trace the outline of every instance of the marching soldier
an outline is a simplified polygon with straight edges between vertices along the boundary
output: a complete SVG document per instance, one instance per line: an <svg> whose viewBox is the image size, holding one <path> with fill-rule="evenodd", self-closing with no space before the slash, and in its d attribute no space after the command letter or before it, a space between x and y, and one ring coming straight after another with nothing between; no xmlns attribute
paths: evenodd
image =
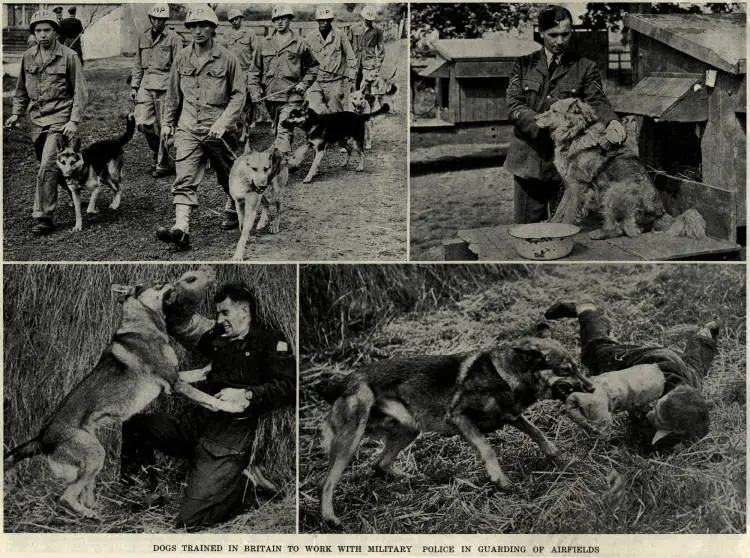
<svg viewBox="0 0 750 558"><path fill-rule="evenodd" d="M167 145L159 138L164 116L164 106L170 71L178 52L183 48L183 40L175 31L165 28L169 15L169 8L167 4L155 4L147 11L151 27L138 36L138 47L131 77L131 98L135 103L135 117L138 128L144 135L153 155L153 164L152 176L157 179L174 173L174 164L170 157Z"/></svg>
<svg viewBox="0 0 750 558"><path fill-rule="evenodd" d="M355 87L370 94L370 85L378 78L385 56L385 50L382 30L373 24L377 17L377 11L374 6L365 6L360 13L363 20L361 24L351 26L349 30L349 38L357 59L358 72Z"/></svg>

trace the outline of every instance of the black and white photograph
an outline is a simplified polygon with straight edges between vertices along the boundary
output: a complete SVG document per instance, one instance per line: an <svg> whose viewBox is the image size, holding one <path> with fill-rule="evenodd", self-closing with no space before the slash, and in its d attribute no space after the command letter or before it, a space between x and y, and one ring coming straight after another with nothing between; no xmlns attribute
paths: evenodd
<svg viewBox="0 0 750 558"><path fill-rule="evenodd" d="M407 257L407 93L407 3L269 4L126 3L120 4L13 4L3 3L3 245L6 261L213 261L240 260L267 261L405 261Z"/></svg>
<svg viewBox="0 0 750 558"><path fill-rule="evenodd" d="M412 95L410 129L410 260L455 261L559 260L563 261L744 260L746 210L746 5L742 3L580 3L544 4L520 3L415 3L410 6L410 87Z"/></svg>
<svg viewBox="0 0 750 558"><path fill-rule="evenodd" d="M296 533L296 267L292 265L28 265L3 266L4 336L4 533Z"/></svg>
<svg viewBox="0 0 750 558"><path fill-rule="evenodd" d="M746 274L744 265L711 264L549 265L491 264L435 265L300 265L300 450L299 533L460 534L673 534L746 533Z"/></svg>

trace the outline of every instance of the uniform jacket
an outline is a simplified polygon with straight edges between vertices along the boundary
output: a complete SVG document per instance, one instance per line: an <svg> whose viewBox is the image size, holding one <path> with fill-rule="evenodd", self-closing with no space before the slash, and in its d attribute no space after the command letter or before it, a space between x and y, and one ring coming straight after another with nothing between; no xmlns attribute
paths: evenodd
<svg viewBox="0 0 750 558"><path fill-rule="evenodd" d="M175 31L165 28L163 32L157 36L156 40L152 40L151 28L138 36L138 46L131 77L131 87L163 91L167 89L170 71L178 52L183 48L183 40Z"/></svg>
<svg viewBox="0 0 750 558"><path fill-rule="evenodd" d="M548 65L543 48L536 52L519 58L514 64L506 94L507 105L515 136L511 143L504 166L515 176L543 180L560 180L559 176L553 165L553 146L548 131L540 131L534 119L537 114L545 111L557 100L573 97L580 98L595 109L601 121L606 124L617 117L604 93L599 72L595 63L569 50L563 54L553 76L548 75Z"/></svg>
<svg viewBox="0 0 750 558"><path fill-rule="evenodd" d="M256 425L262 414L294 402L296 385L296 363L288 344L280 333L257 325L251 325L249 333L241 340L229 340L222 338L223 328L215 327L201 337L196 346L197 351L210 359L212 367L202 388L212 396L225 387L248 389L253 393L249 407L242 413L232 413L204 411L203 417L207 423L204 436L231 451L247 451L252 444Z"/></svg>
<svg viewBox="0 0 750 558"><path fill-rule="evenodd" d="M261 39L248 75L248 86L253 99L262 97L261 91L271 101L302 101L302 95L298 93L291 93L290 89L298 83L302 83L306 89L310 87L317 77L318 69L318 62L304 38L294 32L289 32L282 37L275 31L268 36Z"/></svg>
<svg viewBox="0 0 750 558"><path fill-rule="evenodd" d="M385 51L383 33L381 29L374 25L369 29L365 27L364 23L360 23L349 27L349 40L353 47L359 68L368 69L379 69L382 65L385 55Z"/></svg>
<svg viewBox="0 0 750 558"><path fill-rule="evenodd" d="M75 17L68 17L63 19L60 25L60 38L63 39L64 44L72 49L82 57L82 37L84 29L81 21Z"/></svg>
<svg viewBox="0 0 750 558"><path fill-rule="evenodd" d="M47 62L43 61L39 46L33 46L25 51L22 57L20 72L13 99L12 113L21 116L28 110L30 120L34 125L42 127L80 121L88 99L87 85L78 55L57 40L51 51L52 57Z"/></svg>
<svg viewBox="0 0 750 558"><path fill-rule="evenodd" d="M328 35L324 38L318 29L313 30L306 39L315 57L319 63L317 82L328 82L340 80L345 77L353 81L356 79L357 67L356 57L350 42L346 36L341 30L332 28Z"/></svg>
<svg viewBox="0 0 750 558"><path fill-rule="evenodd" d="M226 130L235 130L245 102L245 80L237 58L228 50L214 42L207 62L199 64L193 44L179 51L176 57L170 73L166 99L164 126L177 126L192 133L205 134L215 122L220 122Z"/></svg>
<svg viewBox="0 0 750 558"><path fill-rule="evenodd" d="M259 45L259 39L255 32L248 28L242 27L239 29L230 28L224 35L226 46L238 58L241 68L245 73L253 62L253 58Z"/></svg>

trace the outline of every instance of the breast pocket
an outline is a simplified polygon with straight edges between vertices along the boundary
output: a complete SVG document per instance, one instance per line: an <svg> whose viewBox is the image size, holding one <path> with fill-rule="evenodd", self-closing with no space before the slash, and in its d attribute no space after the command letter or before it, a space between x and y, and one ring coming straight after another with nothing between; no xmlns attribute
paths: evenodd
<svg viewBox="0 0 750 558"><path fill-rule="evenodd" d="M301 55L296 52L288 52L282 55L283 65L283 77L294 80L300 76L301 71L300 67Z"/></svg>
<svg viewBox="0 0 750 558"><path fill-rule="evenodd" d="M179 68L178 72L180 77L180 90L184 98L185 98L193 102L197 101L199 89L198 86L195 68Z"/></svg>
<svg viewBox="0 0 750 558"><path fill-rule="evenodd" d="M25 67L25 79L27 92L30 98L36 100L39 98L41 74L41 68L36 65L30 65Z"/></svg>
<svg viewBox="0 0 750 558"><path fill-rule="evenodd" d="M225 68L216 68L207 70L203 81L205 98L206 103L211 105L222 106L226 105L228 101L227 90L227 83L228 75Z"/></svg>
<svg viewBox="0 0 750 558"><path fill-rule="evenodd" d="M41 94L42 98L50 100L64 99L67 91L67 75L66 66L64 62L48 66L44 70L44 82Z"/></svg>
<svg viewBox="0 0 750 558"><path fill-rule="evenodd" d="M531 79L524 79L521 83L522 92L527 105L533 108L539 97L542 87L542 81Z"/></svg>
<svg viewBox="0 0 750 558"><path fill-rule="evenodd" d="M150 68L165 71L169 70L171 59L171 49L169 45L165 44L163 45L159 45L151 49Z"/></svg>
<svg viewBox="0 0 750 558"><path fill-rule="evenodd" d="M563 80L558 83L554 89L554 95L557 99L578 98L582 98L583 89L583 85L576 81L570 80Z"/></svg>

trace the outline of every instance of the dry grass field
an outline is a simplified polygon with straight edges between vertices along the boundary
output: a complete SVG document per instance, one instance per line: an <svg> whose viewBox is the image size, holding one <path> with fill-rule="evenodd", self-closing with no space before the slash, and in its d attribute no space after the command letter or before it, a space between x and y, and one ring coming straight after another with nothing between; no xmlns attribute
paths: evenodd
<svg viewBox="0 0 750 558"><path fill-rule="evenodd" d="M115 296L110 293L110 283L126 283L175 278L192 267L184 265L142 265L5 265L4 271L4 442L6 451L36 434L48 415L72 386L92 369L118 324L119 312ZM52 476L44 458L34 458L18 465L16 482L4 486L4 532L127 533L175 533L172 521L178 509L186 472L185 463L169 458L160 459L160 476L164 505L143 510L138 507L146 494L142 488L125 488L118 483L120 432L118 424L98 433L107 451L105 466L98 478L97 505L100 521L84 520L73 516L56 502L64 486ZM233 520L210 530L214 532L289 533L296 531L296 455L294 409L285 408L263 417L256 433L254 459L283 491L271 499L254 495L251 486L245 500L246 510ZM282 331L293 347L296 336L296 271L294 266L248 266L216 265L217 282L241 281L248 285L262 285L258 292L261 321ZM190 412L189 404L175 397L158 399L146 411L182 413ZM177 345L181 370L204 366L205 362L195 360ZM215 311L209 297L201 311L205 316L215 316Z"/></svg>
<svg viewBox="0 0 750 558"><path fill-rule="evenodd" d="M301 270L300 532L328 532L320 520L317 485L328 465L320 447L319 426L329 406L315 395L316 382L351 371L359 363L405 354L448 354L504 342L527 331L555 299L589 297L605 309L613 324L613 336L623 341L683 348L686 335L716 314L725 321L716 357L703 387L712 402L710 434L691 446L665 453L646 452L625 438L626 417L618 417L614 438L608 442L591 438L562 414L559 402L543 402L532 406L526 414L572 461L564 467L548 462L530 439L509 428L488 437L515 488L509 492L495 492L474 450L462 439L423 434L401 454L397 465L412 477L400 481L372 477L371 466L381 442L366 438L338 486L333 503L348 533L744 533L746 528L746 395L745 266L736 265L695 265L674 265L402 266L323 268L305 265ZM575 355L579 352L577 323L573 320L554 321L553 332ZM608 477L613 470L622 477L624 489L617 497L608 495Z"/></svg>

